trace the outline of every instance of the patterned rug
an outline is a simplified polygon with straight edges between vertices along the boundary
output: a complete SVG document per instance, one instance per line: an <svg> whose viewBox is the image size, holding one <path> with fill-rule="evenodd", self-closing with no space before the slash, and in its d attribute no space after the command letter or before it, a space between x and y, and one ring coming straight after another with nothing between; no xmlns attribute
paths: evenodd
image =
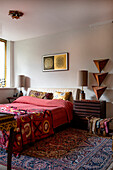
<svg viewBox="0 0 113 170"><path fill-rule="evenodd" d="M64 130L60 131L56 133L52 136L45 139L41 140L37 142L31 147L28 148L22 152L22 155L25 155L33 157L42 158L42 157L45 158L45 157L50 158L59 158L65 155L73 149L80 146L82 147L85 146L92 146L92 145L88 140L88 138L87 131L79 130L69 127L71 128L67 128Z"/></svg>
<svg viewBox="0 0 113 170"><path fill-rule="evenodd" d="M106 170L110 165L113 161L112 156L112 140L108 138L97 137L93 136L87 136L86 133L85 131L82 131L82 135L86 136L86 137L81 136L81 134L79 130L76 136L77 136L78 141L80 139L80 146L78 142L77 141L74 149L74 145L70 146L70 152L69 150L64 154L58 154L57 158L52 158L54 154L48 158L47 157L39 158L28 156L21 155L20 158L15 158L13 155L12 161L12 165L13 169L18 170L66 170L72 170L70 169L77 170ZM69 128L69 131L72 131L72 135L73 139L74 140L70 140L70 136L66 137L65 145L66 145L63 149L65 150L64 148L69 149L69 144L73 143L74 143L75 139L73 136L74 134L74 130L76 129ZM0 155L0 164L5 165L6 165L7 155L5 151L6 150L1 150ZM68 146L67 148L68 139L71 143L69 142ZM62 132L57 132L59 133L63 135ZM78 138L79 134L80 136L82 137ZM55 146L55 152L56 150L56 144ZM84 137L85 141L82 140ZM61 144L64 140L60 142ZM62 136L61 136L61 137L65 138ZM61 147L62 146L58 147L61 148ZM44 151L45 153L45 148ZM48 154L43 154L46 155Z"/></svg>

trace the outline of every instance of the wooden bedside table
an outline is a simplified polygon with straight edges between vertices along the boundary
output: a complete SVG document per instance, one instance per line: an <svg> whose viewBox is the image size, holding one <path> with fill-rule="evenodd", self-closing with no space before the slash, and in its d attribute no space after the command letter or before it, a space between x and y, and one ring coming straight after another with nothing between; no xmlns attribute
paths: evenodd
<svg viewBox="0 0 113 170"><path fill-rule="evenodd" d="M7 98L9 102L10 103L17 99L19 97L7 97Z"/></svg>
<svg viewBox="0 0 113 170"><path fill-rule="evenodd" d="M102 118L106 118L106 101L102 101L90 100L74 100L73 107L73 122L76 127L78 127L86 129L88 128L88 120L85 118L91 116Z"/></svg>

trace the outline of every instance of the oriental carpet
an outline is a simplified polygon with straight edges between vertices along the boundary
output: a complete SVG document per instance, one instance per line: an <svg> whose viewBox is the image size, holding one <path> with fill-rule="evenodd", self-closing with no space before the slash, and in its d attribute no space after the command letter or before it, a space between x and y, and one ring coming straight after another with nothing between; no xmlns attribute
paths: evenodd
<svg viewBox="0 0 113 170"><path fill-rule="evenodd" d="M81 130L77 130L73 128L68 128L66 129L58 132L54 135L48 138L39 141L29 148L24 151L20 157L21 158L15 158L13 155L12 161L12 165L13 169L17 170L72 170L70 169L78 170L106 170L113 161L112 156L112 140L109 138L105 138L93 136L91 136L85 131ZM6 150L1 150L0 155L0 164L5 165L6 165L7 155L5 151Z"/></svg>
<svg viewBox="0 0 113 170"><path fill-rule="evenodd" d="M71 128L67 128L64 130L62 130L54 134L54 135L47 138L39 141L34 144L33 146L28 148L22 152L22 155L25 155L33 157L42 158L46 158L44 157L51 158L59 158L65 155L73 149L77 147L92 146L92 142L91 144L88 140L88 136L87 131L79 130L69 127Z"/></svg>

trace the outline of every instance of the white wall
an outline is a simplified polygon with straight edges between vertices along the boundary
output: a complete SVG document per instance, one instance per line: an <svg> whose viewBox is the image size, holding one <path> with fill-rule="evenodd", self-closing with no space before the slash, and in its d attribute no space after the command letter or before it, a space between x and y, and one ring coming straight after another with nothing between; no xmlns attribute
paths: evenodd
<svg viewBox="0 0 113 170"><path fill-rule="evenodd" d="M15 72L14 76L15 80L15 86L19 85L18 84L18 75L23 74L31 78L31 87L37 88L38 87L77 87L78 79L77 74L80 69L87 69L89 72L89 88L84 90L87 92L87 99L96 99L94 93L92 89L92 85L97 85L92 74L94 72L98 72L98 71L93 61L95 59L110 59L105 68L103 72L109 72L109 74L102 85L109 87L101 98L101 100L107 100L107 116L113 116L113 59L113 24L105 25L90 29L79 31L72 30L70 31L55 34L21 41L14 42L14 66ZM45 72L42 71L42 56L47 54L60 53L62 52L69 52L69 71Z"/></svg>
<svg viewBox="0 0 113 170"><path fill-rule="evenodd" d="M7 103L8 103L8 101L7 97L11 97L17 92L16 88L0 88L0 104Z"/></svg>

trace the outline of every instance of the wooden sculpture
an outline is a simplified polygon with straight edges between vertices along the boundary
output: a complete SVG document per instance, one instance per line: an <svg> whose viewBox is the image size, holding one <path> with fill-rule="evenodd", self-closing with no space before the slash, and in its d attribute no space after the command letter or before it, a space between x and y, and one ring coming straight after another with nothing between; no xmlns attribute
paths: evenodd
<svg viewBox="0 0 113 170"><path fill-rule="evenodd" d="M93 89L96 95L96 97L99 101L99 99L106 89L108 87L102 87L100 86L104 80L108 73L101 73L101 71L102 71L109 60L110 59L102 59L104 60L100 59L102 60L93 60L96 66L99 71L99 73L93 73L94 76L97 82L98 86L92 86Z"/></svg>
<svg viewBox="0 0 113 170"><path fill-rule="evenodd" d="M97 82L98 86L100 86L104 80L108 73L93 73L94 76Z"/></svg>
<svg viewBox="0 0 113 170"><path fill-rule="evenodd" d="M96 97L99 101L99 99L104 92L107 87L102 87L92 86L93 89L96 95Z"/></svg>
<svg viewBox="0 0 113 170"><path fill-rule="evenodd" d="M103 59L105 60L102 59L100 60L93 60L96 66L99 71L100 74L101 72L109 60L110 59Z"/></svg>

